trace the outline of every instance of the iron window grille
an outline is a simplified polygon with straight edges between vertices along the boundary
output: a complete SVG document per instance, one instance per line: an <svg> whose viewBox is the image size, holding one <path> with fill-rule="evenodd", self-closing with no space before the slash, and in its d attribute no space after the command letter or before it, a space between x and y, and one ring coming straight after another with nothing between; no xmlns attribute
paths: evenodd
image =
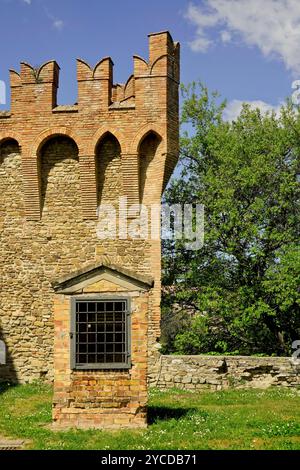
<svg viewBox="0 0 300 470"><path fill-rule="evenodd" d="M129 299L119 298L113 299L73 299L72 312L71 353L71 369L122 369L131 367L130 356L130 318Z"/></svg>

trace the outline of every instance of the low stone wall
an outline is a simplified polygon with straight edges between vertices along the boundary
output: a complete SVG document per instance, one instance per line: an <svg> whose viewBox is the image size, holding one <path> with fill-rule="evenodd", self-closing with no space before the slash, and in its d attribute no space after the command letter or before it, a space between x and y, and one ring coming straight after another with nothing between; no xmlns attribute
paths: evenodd
<svg viewBox="0 0 300 470"><path fill-rule="evenodd" d="M280 386L291 387L300 386L300 365L293 364L291 358L285 357L265 357L243 356L161 356L157 369L157 375L150 378L150 386L156 386L161 389L173 388L174 387L189 390L198 390L205 389L222 390L230 387L241 388L249 387L254 388L266 388L270 386Z"/></svg>

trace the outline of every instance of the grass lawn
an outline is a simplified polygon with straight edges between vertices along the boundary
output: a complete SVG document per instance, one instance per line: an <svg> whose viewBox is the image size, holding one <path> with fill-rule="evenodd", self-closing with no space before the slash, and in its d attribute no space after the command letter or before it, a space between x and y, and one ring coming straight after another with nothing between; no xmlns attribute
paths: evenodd
<svg viewBox="0 0 300 470"><path fill-rule="evenodd" d="M30 385L0 388L0 437L25 439L27 449L135 449L158 450L191 449L300 449L300 391L283 389L253 390L230 390L219 392L194 393L177 390L163 392L156 390L150 391L149 426L147 430L133 431L83 431L53 432L45 426L51 422L51 404L52 392L51 387L39 383Z"/></svg>

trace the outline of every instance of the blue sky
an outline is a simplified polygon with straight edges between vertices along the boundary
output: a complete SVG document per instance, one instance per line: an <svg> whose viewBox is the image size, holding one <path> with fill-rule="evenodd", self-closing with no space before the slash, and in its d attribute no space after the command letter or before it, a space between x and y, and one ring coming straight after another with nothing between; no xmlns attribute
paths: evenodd
<svg viewBox="0 0 300 470"><path fill-rule="evenodd" d="M19 70L19 61L24 60L35 66L54 58L61 66L59 105L76 102L76 57L83 58L93 65L102 57L110 55L115 63L115 81L124 82L132 72L132 55L136 53L147 58L148 52L147 33L169 29L175 41L180 41L182 48L181 77L183 84L200 78L212 91L216 89L229 101L228 118L234 116L243 101L253 102L264 109L275 107L292 93L291 86L293 80L300 77L300 0L205 0L195 0L191 2L183 0L112 0L0 0L0 79L8 83L8 68ZM1 105L0 110L9 107Z"/></svg>

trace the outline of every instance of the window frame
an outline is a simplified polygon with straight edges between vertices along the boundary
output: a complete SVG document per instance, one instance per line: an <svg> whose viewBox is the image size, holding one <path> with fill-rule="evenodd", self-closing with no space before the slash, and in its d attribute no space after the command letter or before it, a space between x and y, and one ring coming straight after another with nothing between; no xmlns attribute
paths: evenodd
<svg viewBox="0 0 300 470"><path fill-rule="evenodd" d="M131 298L124 296L107 296L103 295L97 296L92 296L72 297L71 302L70 340L70 362L71 370L126 370L132 368L131 357ZM76 305L78 301L95 302L103 301L106 302L117 302L125 301L127 306L126 312L125 331L125 342L127 362L125 363L99 363L77 364L76 361Z"/></svg>

